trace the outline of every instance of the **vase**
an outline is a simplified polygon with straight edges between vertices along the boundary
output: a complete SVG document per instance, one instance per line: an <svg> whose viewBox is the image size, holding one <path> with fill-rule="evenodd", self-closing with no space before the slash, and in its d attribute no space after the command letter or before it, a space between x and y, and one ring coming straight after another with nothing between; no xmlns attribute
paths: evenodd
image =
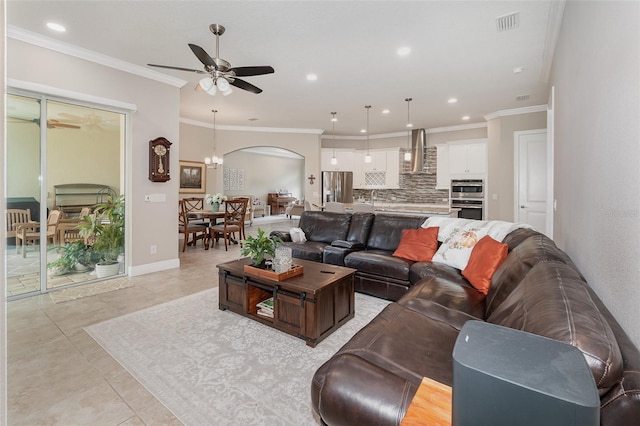
<svg viewBox="0 0 640 426"><path fill-rule="evenodd" d="M214 212L218 212L220 208L220 204L218 203L211 203L210 206L212 211Z"/></svg>

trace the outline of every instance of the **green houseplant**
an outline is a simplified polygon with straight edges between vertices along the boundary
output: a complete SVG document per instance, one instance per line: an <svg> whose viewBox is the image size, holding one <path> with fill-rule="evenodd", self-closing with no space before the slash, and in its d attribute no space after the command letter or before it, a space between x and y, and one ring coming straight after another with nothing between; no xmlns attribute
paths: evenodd
<svg viewBox="0 0 640 426"><path fill-rule="evenodd" d="M267 254L268 255L274 258L276 248L278 244L282 243L282 241L279 237L273 236L268 236L264 230L258 228L257 235L255 236L249 236L241 242L242 246L240 252L242 256L249 256L252 260L254 266L258 266L263 265Z"/></svg>
<svg viewBox="0 0 640 426"><path fill-rule="evenodd" d="M98 277L117 274L118 256L124 252L124 195L119 195L114 197L108 196L106 202L95 204L93 210L95 214L85 217L79 226L80 235L86 238L90 241L93 240L92 248L95 253L99 255L99 260L96 264L96 273ZM98 267L111 265L110 271L103 275L104 268Z"/></svg>
<svg viewBox="0 0 640 426"><path fill-rule="evenodd" d="M85 245L84 241L78 240L73 242L67 242L63 248L62 255L57 259L47 264L47 267L51 275L61 275L69 273L75 270L77 271L81 271L93 268L96 262L99 258L93 251L92 247L89 245Z"/></svg>

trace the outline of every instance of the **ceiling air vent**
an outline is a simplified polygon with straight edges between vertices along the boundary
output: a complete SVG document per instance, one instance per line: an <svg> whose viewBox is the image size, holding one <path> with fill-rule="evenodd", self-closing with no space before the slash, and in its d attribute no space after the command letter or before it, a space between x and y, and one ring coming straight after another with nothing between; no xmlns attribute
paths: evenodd
<svg viewBox="0 0 640 426"><path fill-rule="evenodd" d="M529 100L530 96L529 94L524 94L526 95L522 95L516 96L516 101L524 101Z"/></svg>
<svg viewBox="0 0 640 426"><path fill-rule="evenodd" d="M496 27L498 32L506 31L514 29L519 27L519 12L516 12L505 15L496 18Z"/></svg>

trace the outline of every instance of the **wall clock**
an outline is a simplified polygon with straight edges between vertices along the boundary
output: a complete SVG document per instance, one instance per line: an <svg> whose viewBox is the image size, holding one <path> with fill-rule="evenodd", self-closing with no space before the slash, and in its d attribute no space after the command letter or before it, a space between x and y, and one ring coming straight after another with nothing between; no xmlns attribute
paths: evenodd
<svg viewBox="0 0 640 426"><path fill-rule="evenodd" d="M153 182L165 182L170 180L170 149L171 143L165 137L160 137L153 140L149 141L149 179Z"/></svg>

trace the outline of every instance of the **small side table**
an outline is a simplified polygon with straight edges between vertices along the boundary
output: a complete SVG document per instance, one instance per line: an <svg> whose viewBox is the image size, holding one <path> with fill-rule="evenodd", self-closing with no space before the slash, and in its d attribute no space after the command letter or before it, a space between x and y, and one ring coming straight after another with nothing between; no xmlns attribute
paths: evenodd
<svg viewBox="0 0 640 426"><path fill-rule="evenodd" d="M424 377L401 423L401 426L422 426L426 425L435 426L450 426L452 419L452 389L448 386L426 377Z"/></svg>

